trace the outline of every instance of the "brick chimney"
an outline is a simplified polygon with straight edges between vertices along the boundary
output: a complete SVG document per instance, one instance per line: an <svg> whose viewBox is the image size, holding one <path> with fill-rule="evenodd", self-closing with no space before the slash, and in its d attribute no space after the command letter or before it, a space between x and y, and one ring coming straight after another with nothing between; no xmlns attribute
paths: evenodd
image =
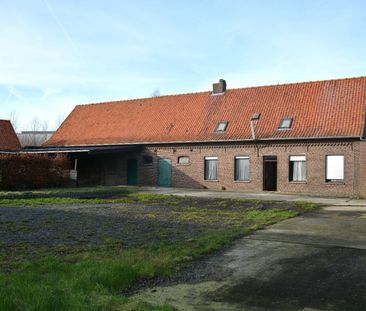
<svg viewBox="0 0 366 311"><path fill-rule="evenodd" d="M220 79L218 83L214 83L213 85L213 89L212 93L213 95L220 94L224 94L226 91L226 81L224 79Z"/></svg>

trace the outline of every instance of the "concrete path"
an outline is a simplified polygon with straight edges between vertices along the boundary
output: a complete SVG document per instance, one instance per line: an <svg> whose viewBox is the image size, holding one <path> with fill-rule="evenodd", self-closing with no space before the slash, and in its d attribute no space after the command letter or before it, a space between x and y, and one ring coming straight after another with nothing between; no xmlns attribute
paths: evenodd
<svg viewBox="0 0 366 311"><path fill-rule="evenodd" d="M225 272L218 278L193 284L180 284L173 286L150 289L140 293L138 297L148 302L171 304L179 310L295 310L366 310L366 205L361 205L359 201L352 206L335 205L279 223L242 239L223 254L209 259L207 264ZM265 198L273 199L273 194ZM175 194L183 194L178 190ZM224 192L225 196L232 193Z"/></svg>
<svg viewBox="0 0 366 311"><path fill-rule="evenodd" d="M184 196L206 197L219 198L229 198L234 199L238 198L247 199L272 200L287 201L308 201L321 204L328 205L351 206L366 206L366 200L346 198L322 197L280 193L274 192L266 192L252 193L233 191L219 191L199 189L166 188L158 187L135 187L134 190L146 192Z"/></svg>

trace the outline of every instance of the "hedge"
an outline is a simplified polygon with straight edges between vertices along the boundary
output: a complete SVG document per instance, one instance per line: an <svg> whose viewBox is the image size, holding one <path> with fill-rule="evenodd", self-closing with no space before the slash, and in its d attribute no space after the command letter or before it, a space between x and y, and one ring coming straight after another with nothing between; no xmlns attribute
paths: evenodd
<svg viewBox="0 0 366 311"><path fill-rule="evenodd" d="M47 155L31 154L0 154L0 189L9 190L19 190L40 188L66 186L69 182L69 176L70 162L66 155L56 155L54 158Z"/></svg>

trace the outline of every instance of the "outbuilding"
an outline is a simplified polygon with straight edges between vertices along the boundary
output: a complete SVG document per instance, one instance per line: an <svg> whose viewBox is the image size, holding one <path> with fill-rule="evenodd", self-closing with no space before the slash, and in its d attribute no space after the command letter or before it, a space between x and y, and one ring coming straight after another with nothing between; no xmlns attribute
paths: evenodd
<svg viewBox="0 0 366 311"><path fill-rule="evenodd" d="M228 89L224 80L214 83L211 91L82 105L76 107L44 147L51 149L81 151L70 153L71 158L77 162L77 177L79 185L102 184L112 185L121 184L238 190L251 192L272 191L340 196L366 196L366 148L365 135L366 77L333 80Z"/></svg>

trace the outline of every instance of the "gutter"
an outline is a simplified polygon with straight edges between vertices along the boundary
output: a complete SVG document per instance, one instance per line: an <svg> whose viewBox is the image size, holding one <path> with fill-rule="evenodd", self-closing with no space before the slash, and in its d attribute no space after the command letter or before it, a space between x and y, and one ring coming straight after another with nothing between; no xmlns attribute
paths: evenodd
<svg viewBox="0 0 366 311"><path fill-rule="evenodd" d="M263 141L265 142L270 141L289 141L293 140L297 141L308 140L329 140L350 139L354 139L363 140L363 138L359 136L335 136L331 137L306 137L296 138L292 137L288 138L274 138L254 139L256 140L250 139L238 139L216 140L208 140L186 141L174 141L152 142L143 142L121 143L117 143L95 144L71 145L55 146L49 146L49 148L66 147L82 147L103 146L112 146L135 145L149 145L172 144L181 144L204 143L214 143L237 142L255 142L257 143Z"/></svg>

